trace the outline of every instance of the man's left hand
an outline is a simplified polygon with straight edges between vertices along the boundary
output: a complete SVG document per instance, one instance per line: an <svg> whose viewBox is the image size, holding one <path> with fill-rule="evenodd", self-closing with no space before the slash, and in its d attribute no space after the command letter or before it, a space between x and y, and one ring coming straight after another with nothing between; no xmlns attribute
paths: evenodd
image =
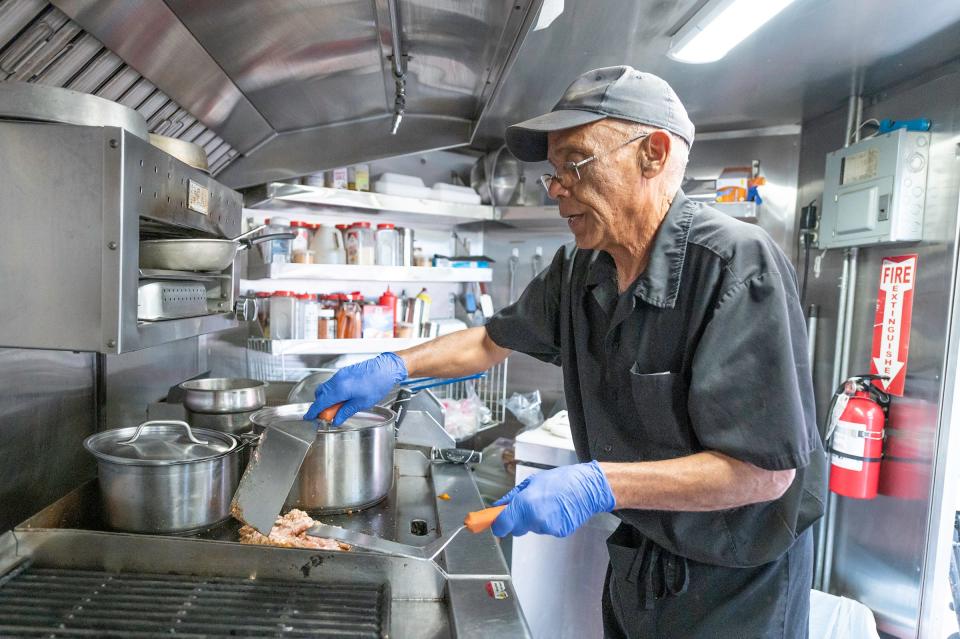
<svg viewBox="0 0 960 639"><path fill-rule="evenodd" d="M560 467L540 472L529 477L500 499L494 505L509 504L493 523L492 532L499 537L510 535L519 536L531 532L562 537L568 536L595 514L614 510L615 499L607 479L596 461L586 463Z"/></svg>

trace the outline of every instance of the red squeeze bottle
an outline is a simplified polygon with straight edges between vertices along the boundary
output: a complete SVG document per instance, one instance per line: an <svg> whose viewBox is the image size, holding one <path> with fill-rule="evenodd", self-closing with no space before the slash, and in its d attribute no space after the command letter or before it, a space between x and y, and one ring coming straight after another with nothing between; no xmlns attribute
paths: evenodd
<svg viewBox="0 0 960 639"><path fill-rule="evenodd" d="M396 319L396 308L398 299L388 286L387 290L381 295L378 301L378 305L383 306L391 307L392 317ZM396 336L396 327L394 327L394 336Z"/></svg>

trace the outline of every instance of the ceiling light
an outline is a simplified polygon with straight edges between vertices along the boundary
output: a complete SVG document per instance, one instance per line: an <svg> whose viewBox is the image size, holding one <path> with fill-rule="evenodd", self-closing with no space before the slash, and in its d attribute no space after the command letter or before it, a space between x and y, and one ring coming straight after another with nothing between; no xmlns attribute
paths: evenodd
<svg viewBox="0 0 960 639"><path fill-rule="evenodd" d="M688 21L672 38L667 54L670 58L682 62L696 64L714 62L724 57L728 52L793 2L795 0L711 0Z"/></svg>

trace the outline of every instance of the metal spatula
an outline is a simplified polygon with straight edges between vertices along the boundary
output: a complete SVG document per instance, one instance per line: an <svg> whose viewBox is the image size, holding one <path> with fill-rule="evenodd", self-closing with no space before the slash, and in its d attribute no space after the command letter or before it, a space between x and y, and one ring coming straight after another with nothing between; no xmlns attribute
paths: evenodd
<svg viewBox="0 0 960 639"><path fill-rule="evenodd" d="M446 536L442 536L424 546L415 546L392 541L360 532L320 523L315 525L307 531L307 535L337 540L354 547L411 559L432 561L445 549L462 530L468 529L475 533L479 533L489 527L506 506L498 506L469 513L464 520L464 524Z"/></svg>
<svg viewBox="0 0 960 639"><path fill-rule="evenodd" d="M269 535L276 520L280 513L307 454L316 437L317 423L313 421L290 420L273 424L262 433L257 452L248 465L241 479L231 505L231 514L240 521L251 526L265 535ZM319 415L321 420L330 421L340 406L335 404Z"/></svg>

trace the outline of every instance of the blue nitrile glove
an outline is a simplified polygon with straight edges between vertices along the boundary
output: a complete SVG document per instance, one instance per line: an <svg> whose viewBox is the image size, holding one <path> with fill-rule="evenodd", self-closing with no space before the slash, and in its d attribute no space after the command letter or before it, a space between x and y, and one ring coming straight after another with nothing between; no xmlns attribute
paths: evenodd
<svg viewBox="0 0 960 639"><path fill-rule="evenodd" d="M340 369L326 382L318 386L315 393L315 401L304 416L305 421L315 419L326 408L340 402L346 402L338 411L333 421L333 425L338 426L359 411L372 407L390 392L393 387L407 378L407 370L404 362L397 354L388 352L368 360Z"/></svg>
<svg viewBox="0 0 960 639"><path fill-rule="evenodd" d="M531 532L562 537L567 537L596 513L613 511L615 504L615 499L607 479L596 461L559 467L538 473L529 477L500 499L494 502L494 506L508 504L507 508L497 517L492 526L493 533L500 538L508 535L519 536Z"/></svg>

